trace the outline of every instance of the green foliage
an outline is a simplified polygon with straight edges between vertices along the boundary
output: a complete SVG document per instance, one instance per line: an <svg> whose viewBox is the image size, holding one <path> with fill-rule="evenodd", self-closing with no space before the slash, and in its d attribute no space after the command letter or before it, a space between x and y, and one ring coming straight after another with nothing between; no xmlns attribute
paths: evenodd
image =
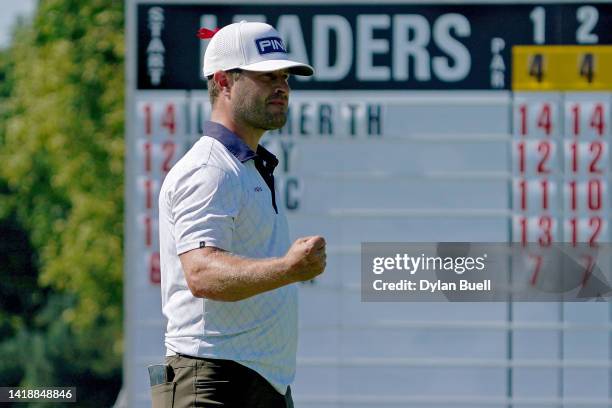
<svg viewBox="0 0 612 408"><path fill-rule="evenodd" d="M122 349L122 290L124 115L124 29L123 2L110 0L41 0L32 24L17 28L11 48L0 54L0 242L0 278L4 282L0 290L0 353L24 357L0 362L0 383L10 384L17 379L33 385L76 384L89 377L116 385L120 373Z"/></svg>
<svg viewBox="0 0 612 408"><path fill-rule="evenodd" d="M82 330L91 326L98 317L120 324L121 319L123 154L123 4L112 1L79 1L55 0L41 3L32 29L19 31L10 55L15 67L10 74L14 83L10 103L11 116L6 123L5 141L0 157L2 175L18 198L17 214L25 223L35 247L41 252L42 283L79 295L75 309L62 316Z"/></svg>

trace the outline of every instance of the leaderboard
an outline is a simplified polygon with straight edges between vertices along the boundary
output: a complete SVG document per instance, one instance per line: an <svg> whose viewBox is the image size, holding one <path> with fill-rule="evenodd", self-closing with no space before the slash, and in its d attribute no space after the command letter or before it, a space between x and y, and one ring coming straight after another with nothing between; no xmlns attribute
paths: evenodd
<svg viewBox="0 0 612 408"><path fill-rule="evenodd" d="M600 242L609 242L608 220L609 194L608 188L609 176L609 146L610 140L609 119L610 95L603 93L578 93L570 92L562 94L517 92L514 96L513 165L513 209L516 214L513 236L522 243L535 242L547 246L554 242L566 242L574 244L584 242L594 245Z"/></svg>
<svg viewBox="0 0 612 408"><path fill-rule="evenodd" d="M610 200L609 178L611 169L610 162L612 79L612 46L517 46L513 52L513 89L511 103L512 118L509 122L511 138L512 229L509 240L548 247L554 243L584 243L594 247L599 243L610 242L609 214ZM136 136L133 140L136 153L139 240L144 254L147 281L152 284L159 284L159 263L157 217L157 196L163 179L172 166L201 135L204 121L210 117L210 106L206 92L147 92L137 99ZM377 141L383 138L381 110L389 110L382 104L349 105L344 113L348 138ZM299 148L294 141L284 141L282 132L270 138L279 140L277 152L283 165L279 167L278 188L290 214L299 214L301 189L305 182L287 170L293 167L291 158ZM323 128L332 133L333 115L321 112L331 111L332 105L319 105L319 132ZM288 126L303 127L314 118L296 114Z"/></svg>
<svg viewBox="0 0 612 408"><path fill-rule="evenodd" d="M584 270L582 286L586 284L600 244L610 242L609 214L610 200L609 180L610 170L610 110L612 83L612 46L516 46L513 51L513 127L512 131L513 221L512 241L538 248L529 259L514 260L519 263L530 262L530 284L537 287L542 277L537 275L547 248L556 243L567 243L581 248Z"/></svg>
<svg viewBox="0 0 612 408"><path fill-rule="evenodd" d="M301 342L298 384L304 406L324 406L303 401L342 401L339 394L358 395L364 391L350 387L363 381L364 352L373 360L377 390L391 385L393 376L377 365L378 351L386 350L400 365L414 357L384 336L361 337L365 333L390 333L419 348L413 339L419 336L441 344L438 331L416 326L404 331L392 329L393 323L419 317L415 304L362 304L359 291L359 243L366 241L429 242L454 241L522 243L534 248L529 283L535 286L544 278L538 274L539 257L558 242L585 247L585 259L594 254L600 244L611 242L610 203L612 80L612 3L533 3L431 2L423 4L395 1L373 5L347 1L319 4L295 1L262 4L206 1L172 2L133 0L128 2L128 84L126 148L126 352L125 373L130 407L150 406L145 366L157 362L164 351L164 323L161 318L158 213L158 194L166 174L201 136L211 108L200 66L207 43L195 37L199 27L215 28L241 20L269 22L281 32L292 58L310 63L318 73L310 79L291 78L292 91L288 124L278 132L269 132L262 141L281 161L275 172L280 205L285 205L292 237L324 233L328 243L328 273L304 287L300 312ZM448 356L460 356L473 345L502 344L497 329L510 320L499 304L462 315L463 305L452 304L429 317L456 316L459 321L474 320L473 339L451 324L444 333L468 339ZM495 391L506 386L506 368L479 367L464 359L454 366L468 383ZM424 388L398 377L405 395L398 405L423 405L408 395L422 395ZM427 366L432 377L444 376L448 368L442 358ZM448 380L439 393L448 393L450 402L465 389ZM502 367L513 357L501 348L490 353ZM356 361L341 366L336 356L353 354ZM517 356L522 348L509 341ZM509 402L490 406L523 406ZM532 382L526 382L526 398L531 390ZM413 378L424 378L420 367ZM546 314L556 324L558 315ZM483 402L476 397L464 404ZM418 356L432 351L424 347Z"/></svg>

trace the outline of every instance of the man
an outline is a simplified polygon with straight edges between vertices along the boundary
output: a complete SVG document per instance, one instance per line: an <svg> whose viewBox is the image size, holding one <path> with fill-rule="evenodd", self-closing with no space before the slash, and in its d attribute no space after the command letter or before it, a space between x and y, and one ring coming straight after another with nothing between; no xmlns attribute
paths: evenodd
<svg viewBox="0 0 612 408"><path fill-rule="evenodd" d="M193 407L293 407L289 385L294 378L297 336L297 282L311 279L323 272L326 258L324 238L317 236L300 238L291 244L288 237L287 221L282 206L277 203L272 172L278 160L258 143L265 131L282 127L286 123L289 89L287 81L290 74L313 75L313 69L308 65L289 60L279 33L268 24L244 22L227 25L213 35L205 53L203 71L207 78L212 107L211 120L205 124L204 135L169 172L161 188L159 200L162 308L168 322L165 339L167 374L161 384L152 387L154 406Z"/></svg>

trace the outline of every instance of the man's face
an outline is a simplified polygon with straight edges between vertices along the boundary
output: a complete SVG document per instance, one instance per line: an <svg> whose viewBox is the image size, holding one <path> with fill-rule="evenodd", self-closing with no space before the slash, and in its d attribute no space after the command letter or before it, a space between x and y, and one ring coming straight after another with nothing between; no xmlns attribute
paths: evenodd
<svg viewBox="0 0 612 408"><path fill-rule="evenodd" d="M287 82L289 77L287 69L269 72L263 72L243 71L233 85L232 94L232 104L234 115L237 119L254 128L268 130L277 129L283 127L287 120L288 100L290 90Z"/></svg>

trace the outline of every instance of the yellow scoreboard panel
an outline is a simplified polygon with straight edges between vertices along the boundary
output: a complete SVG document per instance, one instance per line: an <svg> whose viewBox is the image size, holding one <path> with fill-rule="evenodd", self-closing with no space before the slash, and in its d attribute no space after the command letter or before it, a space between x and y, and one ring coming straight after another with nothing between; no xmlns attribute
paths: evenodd
<svg viewBox="0 0 612 408"><path fill-rule="evenodd" d="M514 46L512 54L512 87L514 91L597 91L612 90L612 46L555 45L547 45L545 46Z"/></svg>

